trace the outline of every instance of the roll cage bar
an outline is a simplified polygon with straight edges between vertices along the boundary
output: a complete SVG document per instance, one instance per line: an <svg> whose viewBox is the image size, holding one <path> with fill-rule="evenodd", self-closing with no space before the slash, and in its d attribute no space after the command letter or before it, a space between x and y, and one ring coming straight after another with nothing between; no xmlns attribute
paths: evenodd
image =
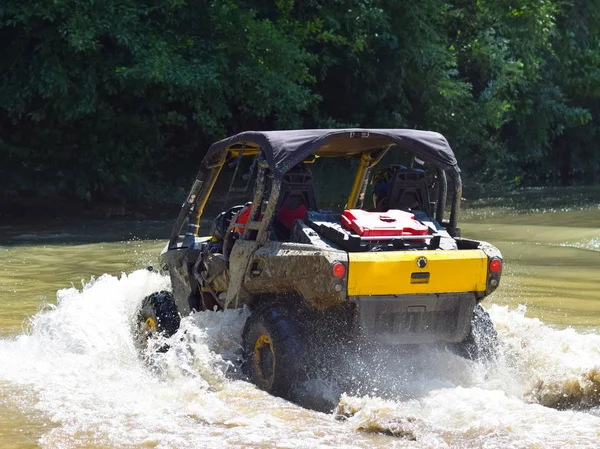
<svg viewBox="0 0 600 449"><path fill-rule="evenodd" d="M271 189L263 220L259 221L260 207L253 207L241 239L256 239L263 244L267 239L269 227L279 199L282 180L280 176L274 176L262 151L256 145L248 145L248 152L244 146L237 145L224 152L223 156L209 163L204 162L201 166L186 200L183 205L172 229L168 245L169 249L189 247L198 235L201 217L209 197L225 163L233 157L254 156L258 157L258 169L253 200L253 204L262 204L266 195L267 176L271 179ZM453 199L447 229L450 235L456 236L462 191L462 182L458 169L444 169L437 166L438 186L435 220L442 222L447 200L448 186L447 177L451 177L453 188ZM357 156L361 158L345 208L363 207L370 172L394 145L389 145L383 148L361 152ZM182 243L178 246L178 241L187 222L188 226Z"/></svg>

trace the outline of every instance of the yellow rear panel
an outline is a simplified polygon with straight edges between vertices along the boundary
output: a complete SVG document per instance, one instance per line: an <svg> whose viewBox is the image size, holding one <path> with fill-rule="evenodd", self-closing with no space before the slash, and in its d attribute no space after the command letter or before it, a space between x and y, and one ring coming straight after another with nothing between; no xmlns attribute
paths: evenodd
<svg viewBox="0 0 600 449"><path fill-rule="evenodd" d="M487 258L482 250L472 250L428 251L409 251L349 253L348 296L409 294L422 293L485 292L487 279ZM418 266L417 261L422 257L426 258L427 264L423 269Z"/></svg>

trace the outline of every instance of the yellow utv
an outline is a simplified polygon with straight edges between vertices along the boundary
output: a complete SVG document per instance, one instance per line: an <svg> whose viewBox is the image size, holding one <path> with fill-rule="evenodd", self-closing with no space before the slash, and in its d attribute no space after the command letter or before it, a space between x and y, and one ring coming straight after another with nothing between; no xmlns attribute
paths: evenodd
<svg viewBox="0 0 600 449"><path fill-rule="evenodd" d="M144 299L138 315L137 337L141 345L154 334L169 336L176 332L180 317L195 311L248 307L250 313L243 332L244 369L248 378L260 387L276 395L289 398L295 381L309 376L308 369L327 347L343 354L342 347L445 344L469 358L480 359L493 355L497 337L492 322L479 303L498 287L502 270L501 252L488 243L460 237L458 225L462 186L457 160L446 139L436 132L398 129L321 129L265 132L245 131L210 146L161 256L171 279L172 291L158 292ZM320 208L312 173L319 163L348 170L348 192L345 204L337 210ZM205 210L213 219L209 235L201 235ZM241 200L240 189L232 187L239 179L249 196ZM218 178L224 177L227 189L215 189ZM408 158L402 165L399 153ZM227 205L228 199L240 204Z"/></svg>

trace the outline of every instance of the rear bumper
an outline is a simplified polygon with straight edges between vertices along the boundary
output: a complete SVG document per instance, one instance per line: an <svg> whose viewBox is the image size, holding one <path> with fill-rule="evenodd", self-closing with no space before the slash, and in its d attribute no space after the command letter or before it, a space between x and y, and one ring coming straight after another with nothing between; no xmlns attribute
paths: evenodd
<svg viewBox="0 0 600 449"><path fill-rule="evenodd" d="M418 294L374 296L356 296L349 298L357 304L354 325L357 338L365 342L386 345L431 343L440 342L459 342L464 340L469 333L473 311L477 301L474 293L445 293L441 294Z"/></svg>

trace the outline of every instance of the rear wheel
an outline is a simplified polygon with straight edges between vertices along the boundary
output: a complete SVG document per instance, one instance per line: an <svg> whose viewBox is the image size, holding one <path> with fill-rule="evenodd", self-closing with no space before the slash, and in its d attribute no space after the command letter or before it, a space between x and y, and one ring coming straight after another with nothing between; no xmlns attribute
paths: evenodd
<svg viewBox="0 0 600 449"><path fill-rule="evenodd" d="M493 362L497 359L498 353L498 339L497 332L490 317L488 312L484 310L481 305L477 305L474 310L471 325L471 331L465 340L457 345L456 349L459 355L472 360L486 362Z"/></svg>
<svg viewBox="0 0 600 449"><path fill-rule="evenodd" d="M307 352L306 340L300 329L298 317L292 311L280 304L264 304L253 310L251 316L247 319L243 333L243 346L246 357L244 371L251 381L260 388L272 394L288 399L292 399L294 387L298 381L303 378L304 371L303 367Z"/></svg>
<svg viewBox="0 0 600 449"><path fill-rule="evenodd" d="M160 336L167 338L175 334L179 327L180 319L172 292L162 291L147 296L142 302L141 308L137 316L136 343L139 349L142 351L146 350L151 339ZM169 348L166 344L158 348L159 352L164 352Z"/></svg>

